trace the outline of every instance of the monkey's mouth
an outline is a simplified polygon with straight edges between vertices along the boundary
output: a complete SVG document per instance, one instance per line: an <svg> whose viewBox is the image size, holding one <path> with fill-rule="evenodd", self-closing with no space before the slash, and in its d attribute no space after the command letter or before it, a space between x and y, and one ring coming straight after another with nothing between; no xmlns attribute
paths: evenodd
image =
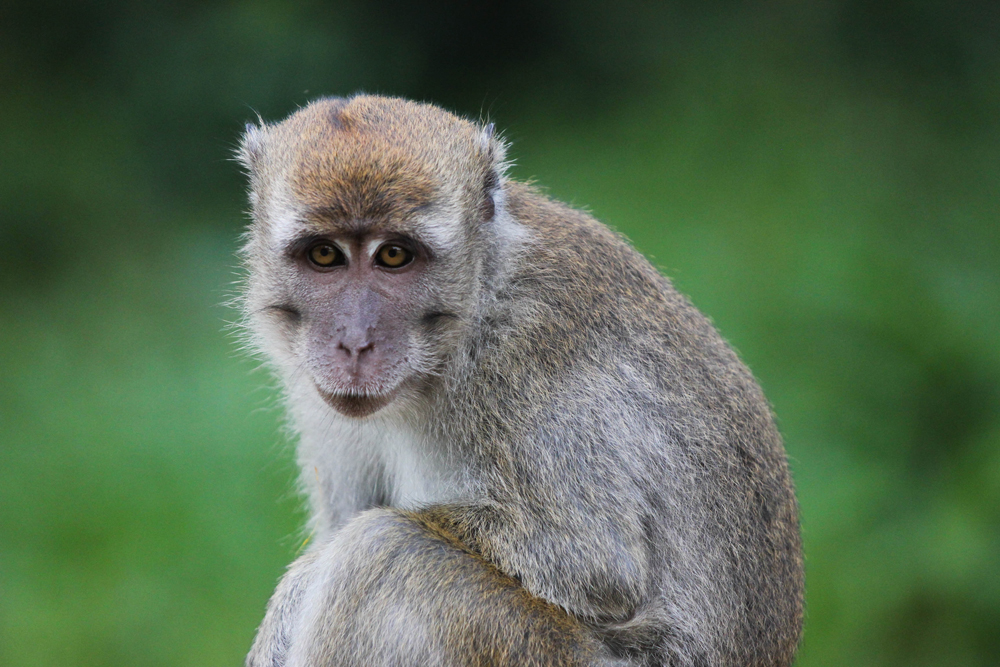
<svg viewBox="0 0 1000 667"><path fill-rule="evenodd" d="M356 418L366 417L385 407L394 400L398 392L398 388L385 392L376 394L360 393L343 393L329 392L317 387L320 394L326 403L345 416Z"/></svg>

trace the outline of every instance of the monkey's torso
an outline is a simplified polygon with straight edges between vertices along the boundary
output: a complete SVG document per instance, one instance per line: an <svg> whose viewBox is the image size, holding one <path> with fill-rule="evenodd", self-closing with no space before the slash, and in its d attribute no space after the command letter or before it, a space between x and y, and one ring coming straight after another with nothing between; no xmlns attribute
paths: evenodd
<svg viewBox="0 0 1000 667"><path fill-rule="evenodd" d="M497 452L482 462L497 480L517 480L516 487L491 488L496 506L520 513L510 533L483 537L487 549L500 540L511 560L500 569L541 573L525 582L528 588L580 615L610 620L615 642L640 647L656 632L701 634L705 626L715 628L717 646L705 648L705 656L724 655L736 665L789 661L797 644L802 607L801 552L796 506L781 443L765 399L747 370L704 317L622 239L586 215L543 198L529 188L512 186L508 203L515 219L531 220L529 245L494 317L527 317L520 333L482 341L469 353L478 357L475 379L461 385L479 392L458 403L453 420L466 425L465 438L490 437L498 442ZM565 572L558 564L568 561L589 562L586 569ZM554 534L543 529L549 520L563 528ZM587 554L595 543L605 551ZM505 461L503 452L518 452Z"/></svg>

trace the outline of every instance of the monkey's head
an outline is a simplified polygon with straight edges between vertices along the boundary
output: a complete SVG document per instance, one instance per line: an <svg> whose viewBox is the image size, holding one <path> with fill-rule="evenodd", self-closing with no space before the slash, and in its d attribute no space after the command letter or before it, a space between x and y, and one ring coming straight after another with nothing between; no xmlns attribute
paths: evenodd
<svg viewBox="0 0 1000 667"><path fill-rule="evenodd" d="M258 346L270 354L287 381L298 391L314 391L332 408L349 417L365 417L390 404L420 395L458 350L464 333L474 326L482 291L495 281L504 261L501 236L518 235L513 222L502 213L503 146L493 137L492 126L480 127L434 107L396 99L359 96L316 101L279 124L247 127L238 157L250 173L253 222L244 251L249 273L245 307Z"/></svg>

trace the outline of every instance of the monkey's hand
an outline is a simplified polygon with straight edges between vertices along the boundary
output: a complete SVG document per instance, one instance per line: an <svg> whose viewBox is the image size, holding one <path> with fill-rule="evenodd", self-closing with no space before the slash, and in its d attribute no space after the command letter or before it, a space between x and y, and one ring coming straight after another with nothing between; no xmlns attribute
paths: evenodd
<svg viewBox="0 0 1000 667"><path fill-rule="evenodd" d="M529 594L516 580L502 573L467 546L430 512L377 509L361 513L324 543L318 545L294 562L275 592L246 663L248 667L274 667L404 665L488 665L535 666L601 665L613 663L589 630L561 608Z"/></svg>

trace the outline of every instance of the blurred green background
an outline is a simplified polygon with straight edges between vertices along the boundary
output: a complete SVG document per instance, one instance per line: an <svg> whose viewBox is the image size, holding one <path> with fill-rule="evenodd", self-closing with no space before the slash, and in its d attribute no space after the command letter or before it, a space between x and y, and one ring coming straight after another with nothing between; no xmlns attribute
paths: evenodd
<svg viewBox="0 0 1000 667"><path fill-rule="evenodd" d="M225 330L236 314L225 305L240 274L234 254L245 221L244 182L230 156L245 120L281 118L316 96L365 90L433 101L471 117L490 116L512 142L516 177L537 179L554 196L586 208L627 235L713 319L760 379L780 419L800 495L807 560L808 613L799 665L997 665L1000 656L1000 3L925 1L706 3L493 2L356 0L334 3L41 1L0 6L0 665L240 665L274 583L299 546L302 511L293 489L294 463L273 384Z"/></svg>

